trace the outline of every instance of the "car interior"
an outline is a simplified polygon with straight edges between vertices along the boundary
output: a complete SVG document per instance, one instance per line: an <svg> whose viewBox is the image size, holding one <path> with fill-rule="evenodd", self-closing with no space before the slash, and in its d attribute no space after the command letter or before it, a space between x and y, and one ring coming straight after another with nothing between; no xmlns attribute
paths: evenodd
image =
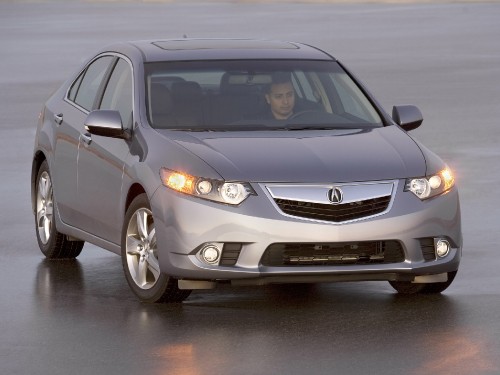
<svg viewBox="0 0 500 375"><path fill-rule="evenodd" d="M150 82L150 106L151 122L154 128L190 128L203 125L228 125L242 120L257 119L269 109L265 99L265 88L271 81L271 76L267 74L250 75L246 73L236 72L225 72L220 79L220 84L216 86L208 84L202 85L195 81L189 81L177 76L155 77ZM304 98L296 91L296 110L325 110L319 101L311 101Z"/></svg>

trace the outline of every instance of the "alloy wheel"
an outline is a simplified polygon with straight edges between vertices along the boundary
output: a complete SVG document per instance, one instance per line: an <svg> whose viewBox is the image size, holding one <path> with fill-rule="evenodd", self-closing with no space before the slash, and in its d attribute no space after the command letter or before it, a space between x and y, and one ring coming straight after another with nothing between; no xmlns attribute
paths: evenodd
<svg viewBox="0 0 500 375"><path fill-rule="evenodd" d="M45 171L39 176L36 200L36 213L38 234L41 242L45 245L49 242L52 233L53 221L53 193L51 179L47 171Z"/></svg>
<svg viewBox="0 0 500 375"><path fill-rule="evenodd" d="M149 209L143 208L139 208L132 216L128 224L126 235L126 259L131 278L140 289L150 289L156 284L160 276L160 269L157 255L156 236L152 213Z"/></svg>

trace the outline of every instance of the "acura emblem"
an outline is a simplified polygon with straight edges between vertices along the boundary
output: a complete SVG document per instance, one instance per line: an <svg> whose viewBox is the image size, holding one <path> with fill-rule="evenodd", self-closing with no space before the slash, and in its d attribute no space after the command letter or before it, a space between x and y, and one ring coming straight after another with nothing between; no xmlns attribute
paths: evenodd
<svg viewBox="0 0 500 375"><path fill-rule="evenodd" d="M328 198L332 204L338 204L342 202L343 198L343 193L341 189L337 187L335 187L328 191Z"/></svg>

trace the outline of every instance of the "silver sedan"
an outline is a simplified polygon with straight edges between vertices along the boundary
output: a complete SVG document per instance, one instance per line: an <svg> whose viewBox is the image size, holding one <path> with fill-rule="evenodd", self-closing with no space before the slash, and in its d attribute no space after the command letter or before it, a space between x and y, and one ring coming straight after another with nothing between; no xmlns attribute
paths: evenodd
<svg viewBox="0 0 500 375"><path fill-rule="evenodd" d="M107 46L85 63L47 102L39 117L32 166L32 200L38 246L47 258L73 258L79 255L86 241L120 255L128 284L140 300L148 302L179 302L188 297L192 289L210 289L223 281L238 285L263 285L271 283L305 283L372 280L387 281L400 293L441 293L452 283L460 263L462 244L459 199L452 171L443 161L407 133L422 124L422 113L413 105L395 106L390 117L351 72L331 55L312 46L289 42L249 40L182 39L129 42Z"/></svg>

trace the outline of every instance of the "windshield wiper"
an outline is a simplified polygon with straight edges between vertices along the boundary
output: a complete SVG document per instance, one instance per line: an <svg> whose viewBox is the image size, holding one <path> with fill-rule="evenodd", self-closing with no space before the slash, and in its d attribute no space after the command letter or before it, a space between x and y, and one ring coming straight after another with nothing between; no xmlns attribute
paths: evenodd
<svg viewBox="0 0 500 375"><path fill-rule="evenodd" d="M282 129L292 131L311 130L331 130L336 128L330 126L326 127L312 126L287 126Z"/></svg>
<svg viewBox="0 0 500 375"><path fill-rule="evenodd" d="M236 123L223 126L212 126L196 128L172 128L167 130L181 131L194 132L222 132L245 131L251 131L274 130L283 130L283 127L270 126L265 124L259 123Z"/></svg>
<svg viewBox="0 0 500 375"><path fill-rule="evenodd" d="M355 124L324 125L316 124L318 125L286 125L282 124L273 126L271 125L253 123L251 124L237 124L221 127L184 128L171 128L166 130L190 132L226 132L249 131L295 131L318 130L331 130L354 129L363 129L370 128L365 125Z"/></svg>
<svg viewBox="0 0 500 375"><path fill-rule="evenodd" d="M319 125L288 125L282 129L291 131L312 130L332 130L353 129L362 129L369 128L369 126L357 124L349 124L327 125L323 125L317 124Z"/></svg>

